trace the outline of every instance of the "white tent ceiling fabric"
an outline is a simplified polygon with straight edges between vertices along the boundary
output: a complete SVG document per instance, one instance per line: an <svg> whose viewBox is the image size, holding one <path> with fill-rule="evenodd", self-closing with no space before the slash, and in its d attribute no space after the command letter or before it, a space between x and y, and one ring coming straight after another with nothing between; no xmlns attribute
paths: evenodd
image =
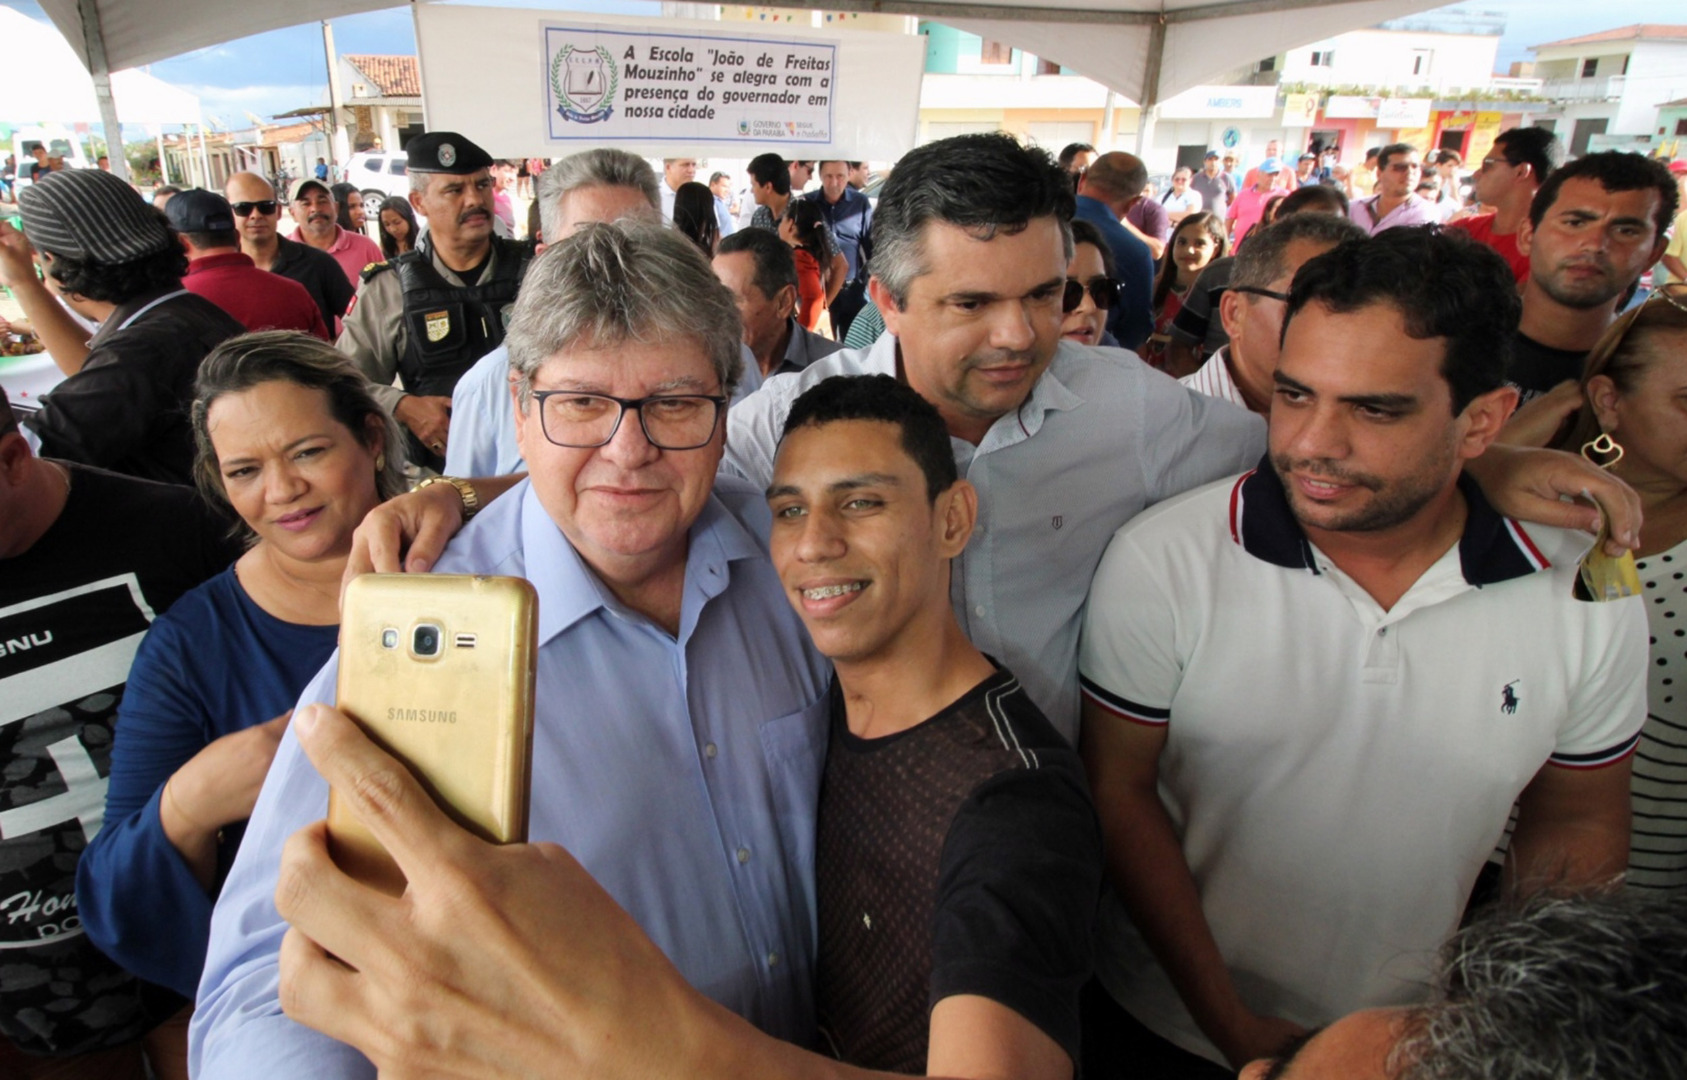
<svg viewBox="0 0 1687 1080"><path fill-rule="evenodd" d="M1160 76L1152 100L1161 100L1250 61L1352 29L1438 6L1445 0L1081 0L1075 5L1053 0L902 0L844 0L839 9L915 14L1012 45L1076 70L1139 103L1147 98L1153 23L1164 16L1165 30ZM283 4L245 0L91 0L98 8L108 62L114 70L146 64L263 31L394 6L390 0L296 0ZM83 61L87 61L78 0L40 0L43 8ZM1060 12L1057 22L1037 19L1038 11Z"/></svg>
<svg viewBox="0 0 1687 1080"><path fill-rule="evenodd" d="M16 123L49 122L62 124L102 122L92 81L78 53L53 29L11 8L0 6L0 40L8 43L4 82L0 86L0 120ZM113 95L118 101L123 122L145 125L196 123L202 119L198 97L140 71L120 69L111 75Z"/></svg>

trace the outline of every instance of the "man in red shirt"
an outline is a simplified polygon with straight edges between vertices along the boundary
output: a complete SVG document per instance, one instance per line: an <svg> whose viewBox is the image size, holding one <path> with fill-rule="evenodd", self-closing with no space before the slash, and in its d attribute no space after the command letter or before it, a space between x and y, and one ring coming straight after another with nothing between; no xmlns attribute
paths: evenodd
<svg viewBox="0 0 1687 1080"><path fill-rule="evenodd" d="M1529 276L1530 258L1519 250L1516 234L1521 223L1527 218L1534 197L1552 169L1556 140L1549 128L1519 127L1500 133L1473 177L1475 198L1483 207L1493 207L1492 212L1454 220L1449 223L1501 254L1511 267L1516 280L1520 285Z"/></svg>
<svg viewBox="0 0 1687 1080"><path fill-rule="evenodd" d="M337 261L354 289L358 286L363 270L370 265L384 261L385 257L379 245L365 235L341 228L337 222L338 208L331 190L323 181L307 178L296 182L290 192L290 211L298 227L296 240L328 253Z"/></svg>
<svg viewBox="0 0 1687 1080"><path fill-rule="evenodd" d="M307 290L296 281L257 268L252 258L242 253L230 205L221 195L195 188L173 196L165 209L166 218L177 232L190 261L182 286L222 308L250 331L270 329L299 330L331 341L320 308Z"/></svg>

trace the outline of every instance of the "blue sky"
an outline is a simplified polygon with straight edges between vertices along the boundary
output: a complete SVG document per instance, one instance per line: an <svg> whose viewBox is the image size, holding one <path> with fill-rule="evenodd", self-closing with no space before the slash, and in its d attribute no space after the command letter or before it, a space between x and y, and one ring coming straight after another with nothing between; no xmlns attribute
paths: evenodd
<svg viewBox="0 0 1687 1080"><path fill-rule="evenodd" d="M245 38L150 66L151 74L200 95L207 116L227 127L247 127L247 111L266 119L279 112L326 102L326 72L320 30L315 23ZM1503 72L1512 61L1529 59L1528 46L1641 21L1660 23L1687 23L1687 0L1653 0L1642 8L1626 5L1609 8L1582 0L1469 0L1456 6L1467 10L1503 12L1508 27L1499 47L1498 66ZM412 17L407 7L334 20L336 45L341 53L409 54L415 51ZM638 0L486 0L503 6L651 15L659 12L658 3ZM3 0L7 5L44 21L45 17L34 0Z"/></svg>

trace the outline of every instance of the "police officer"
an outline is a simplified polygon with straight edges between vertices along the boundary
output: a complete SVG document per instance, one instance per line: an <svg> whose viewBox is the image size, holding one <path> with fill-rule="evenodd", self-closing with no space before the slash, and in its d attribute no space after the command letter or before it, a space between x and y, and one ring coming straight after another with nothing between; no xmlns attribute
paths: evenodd
<svg viewBox="0 0 1687 1080"><path fill-rule="evenodd" d="M510 310L535 245L493 236L494 185L489 171L494 161L484 150L455 132L431 132L412 139L407 146L411 206L428 221L428 230L414 250L368 268L337 344L380 389L377 397L412 434L411 459L436 470L442 467L448 434L451 393L460 375L503 341ZM396 373L404 390L390 387Z"/></svg>

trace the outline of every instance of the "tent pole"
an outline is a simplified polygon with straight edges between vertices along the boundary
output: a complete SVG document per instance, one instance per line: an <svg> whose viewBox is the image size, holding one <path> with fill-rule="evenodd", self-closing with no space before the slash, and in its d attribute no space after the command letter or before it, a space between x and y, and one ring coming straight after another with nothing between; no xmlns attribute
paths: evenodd
<svg viewBox="0 0 1687 1080"><path fill-rule="evenodd" d="M166 185L170 184L168 165L162 126L158 130L158 134L156 143L159 154L160 183Z"/></svg>
<svg viewBox="0 0 1687 1080"><path fill-rule="evenodd" d="M1166 21L1163 16L1150 26L1148 54L1143 79L1143 87L1135 143L1135 155L1141 158L1152 141L1155 114L1159 100L1159 89L1166 35Z"/></svg>
<svg viewBox="0 0 1687 1080"><path fill-rule="evenodd" d="M203 170L203 179L200 186L208 190L212 189L213 184L205 137L203 117L198 125L198 133L201 165Z"/></svg>
<svg viewBox="0 0 1687 1080"><path fill-rule="evenodd" d="M124 152L122 132L111 87L109 65L107 59L99 13L96 0L77 0L90 73L93 81L112 173L122 180L129 181L130 177L126 156Z"/></svg>

